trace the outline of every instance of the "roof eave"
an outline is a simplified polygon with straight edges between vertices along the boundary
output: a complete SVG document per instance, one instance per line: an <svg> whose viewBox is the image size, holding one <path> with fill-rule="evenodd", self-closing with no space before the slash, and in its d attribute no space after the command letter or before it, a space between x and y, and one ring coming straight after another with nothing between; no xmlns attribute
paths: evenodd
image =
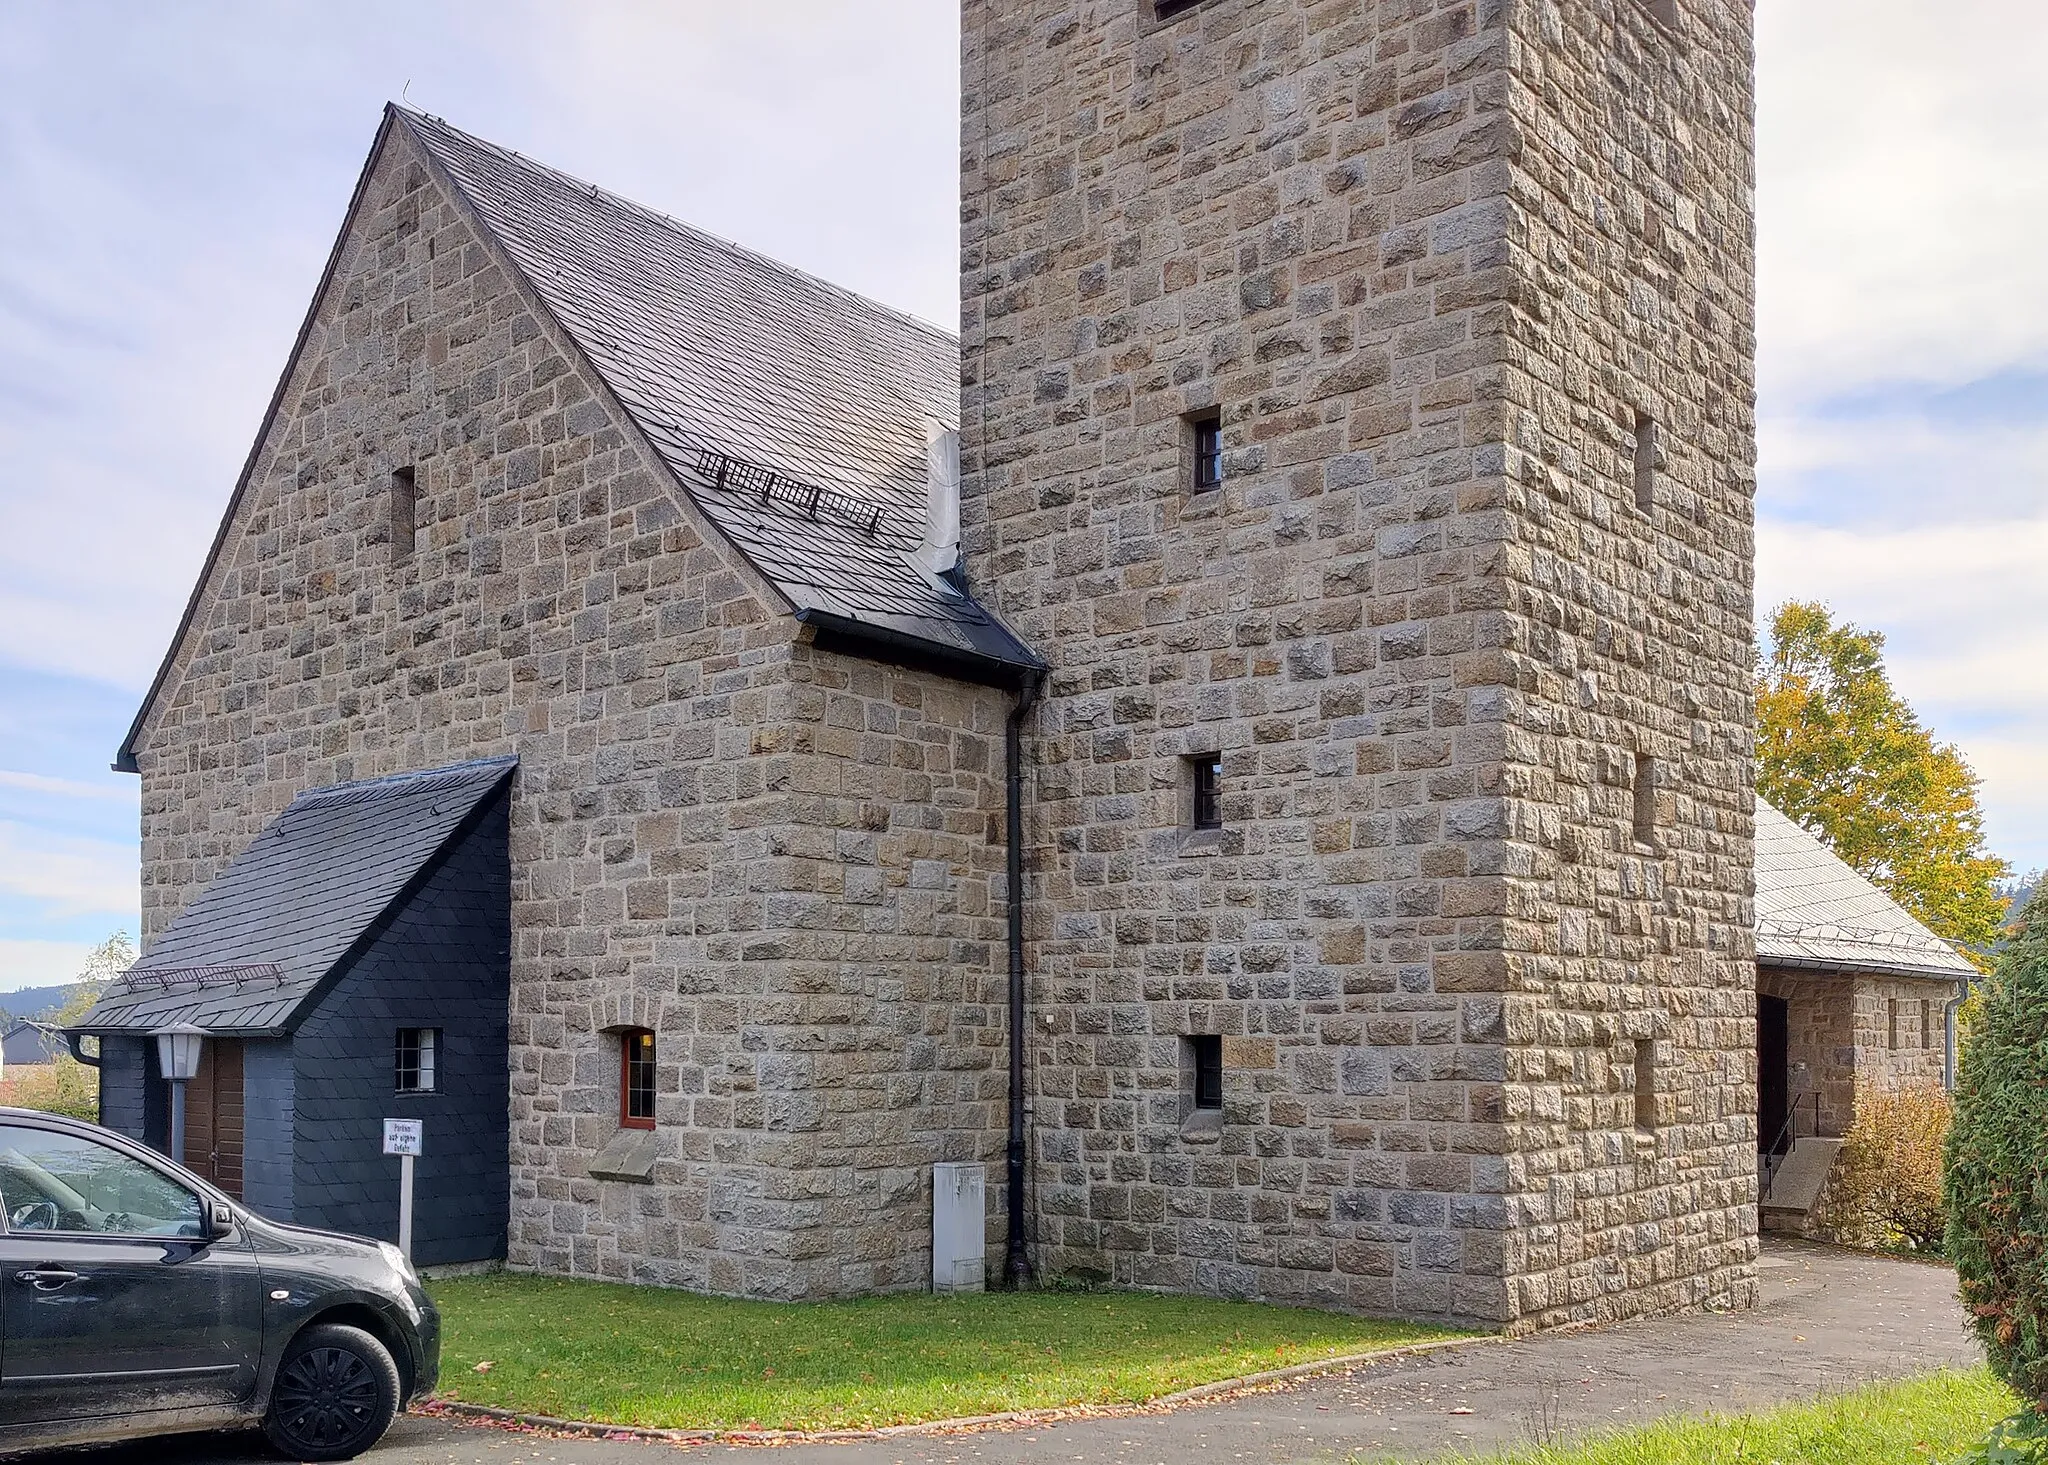
<svg viewBox="0 0 2048 1465"><path fill-rule="evenodd" d="M1837 973L1845 975L1865 975L1884 976L1904 980L1921 980L1951 983L1978 975L1972 967L1945 968L1911 967L1874 958L1864 959L1775 954L1759 950L1755 963L1760 967Z"/></svg>
<svg viewBox="0 0 2048 1465"><path fill-rule="evenodd" d="M56 1031L68 1036L108 1038L113 1037L144 1038L151 1037L156 1030L155 1025L130 1027L101 1025L64 1027ZM212 1027L206 1029L207 1037L242 1039L282 1039L290 1036L292 1029L286 1026L244 1028Z"/></svg>
<svg viewBox="0 0 2048 1465"><path fill-rule="evenodd" d="M1015 691L1045 673L1049 668L1026 651L1024 660L1013 660L948 646L896 630L815 608L800 608L792 612L795 620L815 630L813 644L820 649L937 673L953 679Z"/></svg>

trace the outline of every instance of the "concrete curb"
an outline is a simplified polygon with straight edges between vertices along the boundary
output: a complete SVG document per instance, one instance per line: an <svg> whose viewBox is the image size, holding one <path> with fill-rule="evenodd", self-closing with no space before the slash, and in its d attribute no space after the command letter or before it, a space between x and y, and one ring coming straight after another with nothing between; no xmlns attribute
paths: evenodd
<svg viewBox="0 0 2048 1465"><path fill-rule="evenodd" d="M586 1438L691 1446L715 1444L766 1446L867 1442L914 1435L933 1435L1057 1423L1065 1420L1154 1414L1234 1394L1256 1391L1356 1367L1479 1344L1504 1341L1498 1334L1425 1342L1332 1357L1203 1384L1138 1403L1025 1410L862 1429L815 1430L663 1429L564 1419L438 1398L427 1400L410 1412Z"/></svg>

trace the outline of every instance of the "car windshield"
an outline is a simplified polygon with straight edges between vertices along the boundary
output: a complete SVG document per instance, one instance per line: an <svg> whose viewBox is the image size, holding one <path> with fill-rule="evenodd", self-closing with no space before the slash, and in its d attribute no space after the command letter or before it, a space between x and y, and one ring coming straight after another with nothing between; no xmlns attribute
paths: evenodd
<svg viewBox="0 0 2048 1465"><path fill-rule="evenodd" d="M189 1238L204 1236L200 1197L146 1165L106 1145L80 1137L19 1126L0 1126L0 1211L10 1232L85 1232Z"/></svg>

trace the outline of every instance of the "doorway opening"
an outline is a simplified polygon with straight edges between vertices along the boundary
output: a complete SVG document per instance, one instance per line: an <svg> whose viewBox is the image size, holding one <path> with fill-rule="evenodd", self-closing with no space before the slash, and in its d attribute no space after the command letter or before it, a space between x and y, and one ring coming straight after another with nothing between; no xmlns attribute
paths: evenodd
<svg viewBox="0 0 2048 1465"><path fill-rule="evenodd" d="M1760 993L1757 999L1758 1118L1757 1139L1759 1154L1774 1155L1789 1147L1791 1138L1786 1132L1789 1109L1789 1042L1788 1001Z"/></svg>

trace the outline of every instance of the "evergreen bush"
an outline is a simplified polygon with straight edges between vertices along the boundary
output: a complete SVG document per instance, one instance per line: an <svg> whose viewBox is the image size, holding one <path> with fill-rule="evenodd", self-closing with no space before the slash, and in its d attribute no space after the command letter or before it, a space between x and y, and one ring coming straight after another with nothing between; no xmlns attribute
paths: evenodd
<svg viewBox="0 0 2048 1465"><path fill-rule="evenodd" d="M1962 1300L1993 1368L2017 1394L2039 1407L2048 1401L2048 920L2035 915L2004 948L1961 1057L1946 1159L1947 1253L1957 1267Z"/></svg>

